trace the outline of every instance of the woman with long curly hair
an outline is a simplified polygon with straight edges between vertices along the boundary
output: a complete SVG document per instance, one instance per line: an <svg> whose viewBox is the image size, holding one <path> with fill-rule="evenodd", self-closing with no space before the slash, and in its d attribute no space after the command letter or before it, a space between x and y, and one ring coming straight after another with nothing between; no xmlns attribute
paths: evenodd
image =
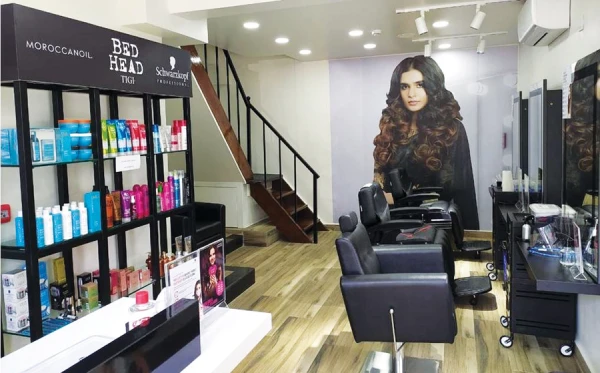
<svg viewBox="0 0 600 373"><path fill-rule="evenodd" d="M571 119L565 121L566 162L565 166L566 176L566 192L567 204L574 206L594 205L598 202L591 197L597 193L589 191L598 190L598 154L600 150L599 132L597 127L596 139L594 136L594 126L598 127L600 123L594 123L594 104L597 108L597 117L600 112L600 78L594 81L593 71L588 70L590 66L597 64L598 74L596 76L600 77L600 51L599 50L577 61L575 68L575 78L572 86L571 97L572 95ZM594 180L594 171L596 169L596 179Z"/></svg>
<svg viewBox="0 0 600 373"><path fill-rule="evenodd" d="M445 80L443 72L432 58L421 55L404 59L394 70L386 102L387 106L383 111L379 125L380 133L374 138L374 180L384 188L389 202L393 201L387 176L388 172L398 168L403 169L414 187L437 186L443 187L441 198L447 200L453 199L462 211L465 229L479 230L479 221L469 145L465 129L461 121L460 108L452 93L445 88Z"/></svg>

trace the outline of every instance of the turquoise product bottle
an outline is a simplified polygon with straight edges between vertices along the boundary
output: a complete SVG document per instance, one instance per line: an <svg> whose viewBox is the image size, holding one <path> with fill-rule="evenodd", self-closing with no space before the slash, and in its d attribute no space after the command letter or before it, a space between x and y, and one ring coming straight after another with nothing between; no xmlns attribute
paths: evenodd
<svg viewBox="0 0 600 373"><path fill-rule="evenodd" d="M181 194L180 182L179 178L175 177L173 182L174 184L174 206L175 208L180 207L180 192Z"/></svg>
<svg viewBox="0 0 600 373"><path fill-rule="evenodd" d="M42 209L38 209L36 212L36 228L37 248L41 248L45 246L44 237L44 223L43 218Z"/></svg>
<svg viewBox="0 0 600 373"><path fill-rule="evenodd" d="M81 227L80 212L78 208L78 206L76 202L72 202L71 204L72 220L72 228L73 238L81 236Z"/></svg>
<svg viewBox="0 0 600 373"><path fill-rule="evenodd" d="M54 241L55 243L64 241L63 240L63 236L62 215L60 209L60 207L56 206L55 206L52 211L52 215L53 233Z"/></svg>
<svg viewBox="0 0 600 373"><path fill-rule="evenodd" d="M87 212L88 228L88 232L91 233L101 231L102 227L101 217L100 192L98 191L92 191L84 194L84 201Z"/></svg>
<svg viewBox="0 0 600 373"><path fill-rule="evenodd" d="M40 145L39 140L36 135L35 131L31 131L30 135L31 139L32 155L32 162L40 162Z"/></svg>
<svg viewBox="0 0 600 373"><path fill-rule="evenodd" d="M15 219L16 237L16 246L20 247L24 247L25 246L24 233L23 216L23 212L22 211L18 211L17 216Z"/></svg>

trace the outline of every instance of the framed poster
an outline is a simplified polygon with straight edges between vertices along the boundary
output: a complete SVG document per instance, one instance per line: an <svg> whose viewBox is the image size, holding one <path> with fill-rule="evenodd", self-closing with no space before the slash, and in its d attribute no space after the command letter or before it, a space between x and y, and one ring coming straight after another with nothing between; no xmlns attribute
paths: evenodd
<svg viewBox="0 0 600 373"><path fill-rule="evenodd" d="M225 301L225 265L224 240L220 239L205 246L200 249L200 271L201 279L200 281L202 302L205 314L211 308L216 307ZM197 286L194 291L198 293Z"/></svg>

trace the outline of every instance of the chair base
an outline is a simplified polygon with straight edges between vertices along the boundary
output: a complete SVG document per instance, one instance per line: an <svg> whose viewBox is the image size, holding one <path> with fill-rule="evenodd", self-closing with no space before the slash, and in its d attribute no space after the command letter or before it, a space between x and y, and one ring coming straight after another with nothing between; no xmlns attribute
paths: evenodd
<svg viewBox="0 0 600 373"><path fill-rule="evenodd" d="M398 366L394 368L394 360L391 354L378 351L373 351L368 356L359 373L439 373L441 370L441 366L439 361L435 360L405 357L402 360L402 364L398 364Z"/></svg>

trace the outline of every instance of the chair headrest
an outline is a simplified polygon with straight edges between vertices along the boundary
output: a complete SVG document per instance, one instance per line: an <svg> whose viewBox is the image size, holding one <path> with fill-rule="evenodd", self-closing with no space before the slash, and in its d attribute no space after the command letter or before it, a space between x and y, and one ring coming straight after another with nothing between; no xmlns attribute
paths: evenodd
<svg viewBox="0 0 600 373"><path fill-rule="evenodd" d="M358 223L358 219L357 214L353 211L350 212L350 213L343 215L339 217L339 223L340 229L342 233L350 233L354 231Z"/></svg>
<svg viewBox="0 0 600 373"><path fill-rule="evenodd" d="M359 200L361 221L366 227L370 227L381 222L385 222L390 220L390 213L388 204L384 192L379 183L373 182L362 187L359 192Z"/></svg>
<svg viewBox="0 0 600 373"><path fill-rule="evenodd" d="M408 196L403 186L402 179L402 174L403 170L399 169L394 169L388 173L388 176L390 187L391 192L395 201L397 201Z"/></svg>

